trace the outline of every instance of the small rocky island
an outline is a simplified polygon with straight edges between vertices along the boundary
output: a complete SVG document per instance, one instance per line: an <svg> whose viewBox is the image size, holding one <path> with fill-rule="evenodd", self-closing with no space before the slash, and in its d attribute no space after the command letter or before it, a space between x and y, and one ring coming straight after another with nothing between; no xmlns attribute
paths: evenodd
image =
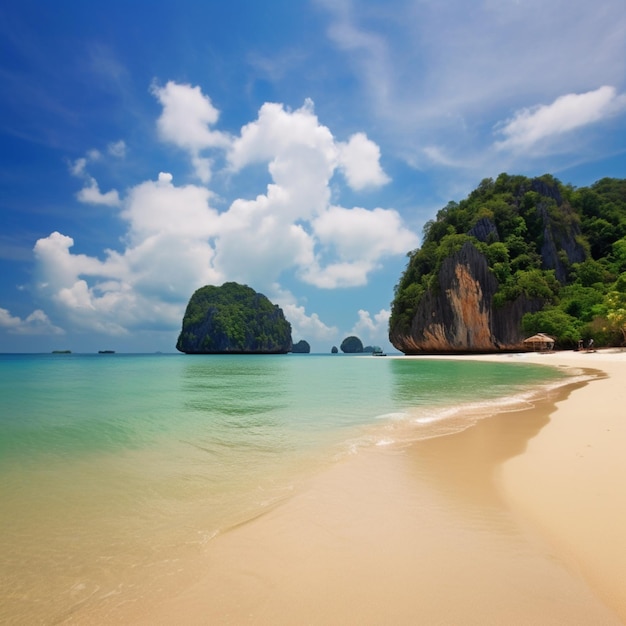
<svg viewBox="0 0 626 626"><path fill-rule="evenodd" d="M347 336L342 342L340 346L341 351L346 354L363 353L364 351L363 345L361 340L356 336Z"/></svg>
<svg viewBox="0 0 626 626"><path fill-rule="evenodd" d="M305 340L301 340L295 343L294 342L292 349L292 353L306 354L310 353L311 348L309 343Z"/></svg>
<svg viewBox="0 0 626 626"><path fill-rule="evenodd" d="M291 325L285 318L282 310L264 295L247 286L232 282L226 282L220 287L211 285L200 288L191 297L186 309L176 347L178 351L189 354L282 354L290 352L292 348Z"/></svg>

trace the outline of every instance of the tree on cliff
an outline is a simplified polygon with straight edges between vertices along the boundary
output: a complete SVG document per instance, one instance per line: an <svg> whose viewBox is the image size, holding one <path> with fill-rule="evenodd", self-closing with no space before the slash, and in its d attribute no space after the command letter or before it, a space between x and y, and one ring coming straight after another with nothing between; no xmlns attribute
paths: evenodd
<svg viewBox="0 0 626 626"><path fill-rule="evenodd" d="M626 180L604 178L588 188L575 189L548 175L533 179L502 174L496 180L486 179L462 202L451 202L425 225L422 246L409 254L408 264L395 289L389 327L391 343L404 352L473 350L479 345L481 350L514 348L522 337L522 317L525 330L549 323L555 328L558 344L566 348L582 337L594 337L607 343L616 342L616 324L603 324L612 301L604 299L626 268ZM468 297L476 299L479 315L467 302ZM475 332L475 323L484 325L479 334Z"/></svg>
<svg viewBox="0 0 626 626"><path fill-rule="evenodd" d="M278 306L273 304L262 294L245 285L229 282L220 286L206 286L199 289L193 294L187 306L176 347L179 351L187 353L286 353L292 349L291 326Z"/></svg>

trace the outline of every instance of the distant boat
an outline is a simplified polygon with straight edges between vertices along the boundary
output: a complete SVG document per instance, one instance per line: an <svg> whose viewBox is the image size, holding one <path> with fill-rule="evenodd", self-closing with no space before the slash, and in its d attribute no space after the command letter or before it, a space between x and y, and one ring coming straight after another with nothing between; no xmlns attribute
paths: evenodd
<svg viewBox="0 0 626 626"><path fill-rule="evenodd" d="M375 346L372 351L372 356L386 356L381 347Z"/></svg>
<svg viewBox="0 0 626 626"><path fill-rule="evenodd" d="M101 354L113 354L116 352L113 350L99 350L98 353Z"/></svg>

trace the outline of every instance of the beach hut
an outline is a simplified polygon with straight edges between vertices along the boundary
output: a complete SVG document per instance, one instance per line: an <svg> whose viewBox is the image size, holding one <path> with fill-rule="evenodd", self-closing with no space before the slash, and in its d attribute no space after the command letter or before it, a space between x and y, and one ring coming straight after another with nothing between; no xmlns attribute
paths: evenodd
<svg viewBox="0 0 626 626"><path fill-rule="evenodd" d="M524 340L524 344L527 349L535 351L550 351L554 348L555 340L554 338L550 336L543 333L538 333Z"/></svg>

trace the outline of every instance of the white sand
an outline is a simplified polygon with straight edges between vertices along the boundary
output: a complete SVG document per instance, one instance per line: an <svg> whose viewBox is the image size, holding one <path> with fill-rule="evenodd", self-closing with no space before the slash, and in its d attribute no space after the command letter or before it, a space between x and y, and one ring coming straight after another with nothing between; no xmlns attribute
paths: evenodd
<svg viewBox="0 0 626 626"><path fill-rule="evenodd" d="M547 424L529 444L524 454L505 462L500 474L502 490L511 506L540 529L555 548L589 583L594 590L626 620L626 352L604 350L590 353L567 352L525 357L536 362L587 367L601 370L608 375L572 392L565 402L558 403Z"/></svg>
<svg viewBox="0 0 626 626"><path fill-rule="evenodd" d="M461 356L453 358L527 362L560 367L587 368L601 371L605 376L573 391L550 412L549 421L528 443L523 453L505 462L499 469L498 484L504 499L514 511L540 533L570 568L584 578L593 590L626 622L626 349L604 349L591 352L564 351L502 355Z"/></svg>

